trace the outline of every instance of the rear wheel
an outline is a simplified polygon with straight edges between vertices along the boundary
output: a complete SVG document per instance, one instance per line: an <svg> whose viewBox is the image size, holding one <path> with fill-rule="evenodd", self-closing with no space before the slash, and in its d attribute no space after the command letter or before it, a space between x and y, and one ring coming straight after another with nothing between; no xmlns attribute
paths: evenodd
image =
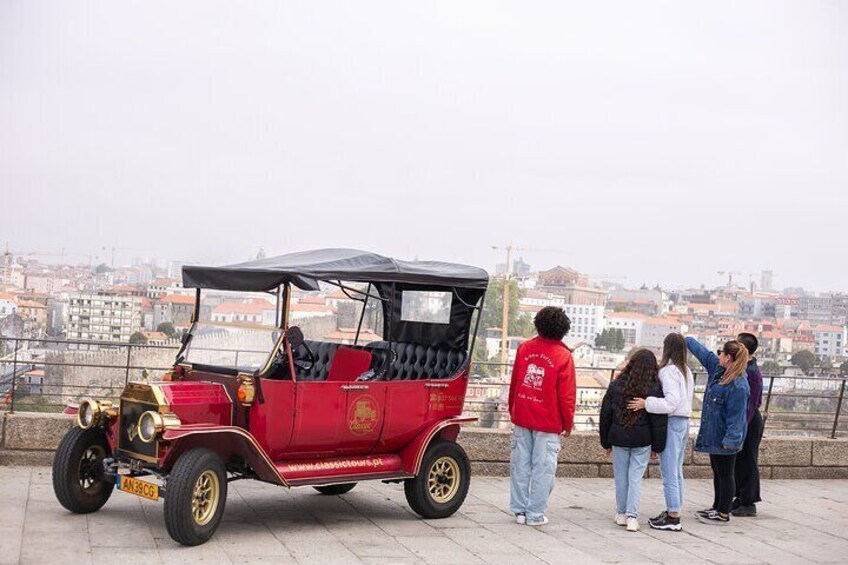
<svg viewBox="0 0 848 565"><path fill-rule="evenodd" d="M344 483L334 485L318 486L314 487L318 492L324 495L339 495L347 493L355 487L357 483Z"/></svg>
<svg viewBox="0 0 848 565"><path fill-rule="evenodd" d="M459 509L466 498L470 482L470 465L464 449L454 442L440 441L431 445L425 454L418 475L405 481L404 488L407 500L411 508L422 517L430 519L449 517Z"/></svg>
<svg viewBox="0 0 848 565"><path fill-rule="evenodd" d="M109 499L114 489L114 483L106 479L103 472L103 460L112 453L103 431L97 427L86 430L74 426L62 439L55 454L52 470L52 480L55 495L62 506L75 513L90 513L99 510Z"/></svg>
<svg viewBox="0 0 848 565"><path fill-rule="evenodd" d="M189 546L199 545L209 540L217 528L223 515L227 493L227 480L225 466L216 453L207 449L194 449L181 456L177 461L168 477L164 509L165 525L170 536L178 543Z"/></svg>

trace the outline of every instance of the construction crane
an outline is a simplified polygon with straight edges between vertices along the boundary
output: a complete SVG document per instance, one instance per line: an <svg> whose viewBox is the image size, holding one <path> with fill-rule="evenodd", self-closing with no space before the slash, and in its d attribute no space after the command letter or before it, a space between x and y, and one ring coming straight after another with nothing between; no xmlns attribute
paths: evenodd
<svg viewBox="0 0 848 565"><path fill-rule="evenodd" d="M733 286L733 276L736 275L741 275L742 273L741 272L733 271L717 271L720 276L728 275L728 279L727 288L732 288Z"/></svg>

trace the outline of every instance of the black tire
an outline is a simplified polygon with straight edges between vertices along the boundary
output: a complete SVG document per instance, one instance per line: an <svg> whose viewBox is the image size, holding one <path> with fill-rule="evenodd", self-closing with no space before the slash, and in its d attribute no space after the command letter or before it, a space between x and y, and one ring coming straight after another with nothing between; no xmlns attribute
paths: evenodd
<svg viewBox="0 0 848 565"><path fill-rule="evenodd" d="M111 450L104 433L99 427L85 430L75 426L62 439L55 454L52 469L52 480L55 495L62 506L72 512L82 514L95 512L101 508L109 499L114 489L115 484L104 477L102 461L106 457L111 456Z"/></svg>
<svg viewBox="0 0 848 565"><path fill-rule="evenodd" d="M404 487L406 498L412 510L424 518L433 519L449 517L461 507L467 495L470 482L470 466L468 458L463 448L454 442L444 441L437 441L430 446L424 456L420 470L417 476L404 482Z"/></svg>
<svg viewBox="0 0 848 565"><path fill-rule="evenodd" d="M204 543L210 539L216 530L223 516L227 493L227 479L225 465L216 453L208 449L193 449L180 456L170 473L167 480L164 509L164 516L166 528L171 538L183 545L194 546ZM206 491L196 497L196 488ZM199 502L199 508L194 508L194 502Z"/></svg>
<svg viewBox="0 0 848 565"><path fill-rule="evenodd" d="M341 495L347 493L355 487L357 483L347 483L332 485L320 486L312 487L316 490L323 495Z"/></svg>

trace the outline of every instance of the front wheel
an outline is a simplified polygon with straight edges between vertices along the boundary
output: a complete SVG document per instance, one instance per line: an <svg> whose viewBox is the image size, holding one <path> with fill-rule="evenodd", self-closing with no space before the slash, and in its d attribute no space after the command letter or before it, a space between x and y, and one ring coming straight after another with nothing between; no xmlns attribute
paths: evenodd
<svg viewBox="0 0 848 565"><path fill-rule="evenodd" d="M412 509L423 518L433 519L449 517L459 509L466 498L470 482L470 465L464 449L454 442L438 441L428 448L417 476L404 482L404 488L407 501Z"/></svg>
<svg viewBox="0 0 848 565"><path fill-rule="evenodd" d="M52 469L52 479L54 492L61 505L72 512L84 514L97 511L108 501L114 489L114 483L106 479L103 472L103 459L112 454L103 430L96 428L85 430L74 426L65 436L60 443L55 454Z"/></svg>
<svg viewBox="0 0 848 565"><path fill-rule="evenodd" d="M355 487L357 483L347 483L331 485L312 487L320 493L324 495L339 495L347 493Z"/></svg>
<svg viewBox="0 0 848 565"><path fill-rule="evenodd" d="M217 528L223 516L227 493L227 480L225 465L217 454L207 449L194 449L182 455L177 461L168 477L164 508L165 525L170 536L178 543L189 546L199 545L209 540Z"/></svg>

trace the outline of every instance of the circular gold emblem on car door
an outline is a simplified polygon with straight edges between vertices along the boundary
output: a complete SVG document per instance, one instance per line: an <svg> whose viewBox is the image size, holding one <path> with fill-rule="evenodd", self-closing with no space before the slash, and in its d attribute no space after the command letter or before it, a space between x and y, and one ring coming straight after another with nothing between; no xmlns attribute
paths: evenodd
<svg viewBox="0 0 848 565"><path fill-rule="evenodd" d="M356 435L365 435L373 432L377 425L379 418L379 407L377 402L371 395L362 395L353 400L348 411L348 420L350 432Z"/></svg>

